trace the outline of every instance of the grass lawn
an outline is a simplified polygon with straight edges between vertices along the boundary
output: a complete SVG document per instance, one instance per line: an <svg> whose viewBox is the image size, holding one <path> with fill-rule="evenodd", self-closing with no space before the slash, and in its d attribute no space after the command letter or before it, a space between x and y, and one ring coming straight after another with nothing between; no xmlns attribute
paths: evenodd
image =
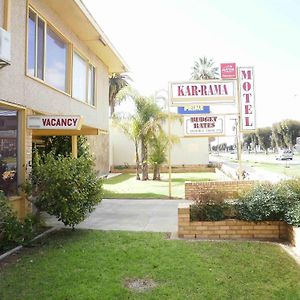
<svg viewBox="0 0 300 300"><path fill-rule="evenodd" d="M141 198L150 199L159 199L168 198L169 193L168 184L168 173L161 173L161 181L140 181L136 180L134 174L123 174L118 176L104 181L104 198L120 198L143 199ZM172 198L184 198L184 181L200 181L215 180L216 178L215 173L173 173L172 176Z"/></svg>
<svg viewBox="0 0 300 300"><path fill-rule="evenodd" d="M300 177L300 169L299 165L294 165L289 163L291 162L287 161L286 161L279 164L277 163L264 163L260 162L256 163L248 163L248 165L258 170L264 170L280 174L283 174L290 177Z"/></svg>
<svg viewBox="0 0 300 300"><path fill-rule="evenodd" d="M23 299L21 300L50 299L56 300L131 299L263 299L300 299L300 267L279 246L272 244L248 242L194 242L174 240L166 240L164 234L150 233L108 232L94 231L72 231L65 230L56 233L35 247L27 249L11 262L0 269L0 300L6 300ZM130 279L151 279L158 284L154 289L142 293L127 289L123 283Z"/></svg>

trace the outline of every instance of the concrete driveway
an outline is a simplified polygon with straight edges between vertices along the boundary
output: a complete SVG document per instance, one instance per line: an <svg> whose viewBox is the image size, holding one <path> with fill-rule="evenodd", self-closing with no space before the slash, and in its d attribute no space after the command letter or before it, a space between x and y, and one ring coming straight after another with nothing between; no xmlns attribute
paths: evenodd
<svg viewBox="0 0 300 300"><path fill-rule="evenodd" d="M110 230L139 231L156 232L177 232L177 208L179 203L186 202L185 200L142 200L108 199L104 199L97 207L95 211L83 222L76 227L79 228L89 229ZM52 226L63 226L63 223L57 221L54 217L46 216L46 224Z"/></svg>

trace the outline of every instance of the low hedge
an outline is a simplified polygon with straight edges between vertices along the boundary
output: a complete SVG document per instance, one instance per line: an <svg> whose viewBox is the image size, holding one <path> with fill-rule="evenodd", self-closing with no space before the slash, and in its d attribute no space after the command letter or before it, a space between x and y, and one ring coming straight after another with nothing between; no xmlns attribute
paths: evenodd
<svg viewBox="0 0 300 300"><path fill-rule="evenodd" d="M284 221L294 226L300 227L300 179L290 180L282 181L276 184L267 183L255 185L254 187L238 197L238 199L230 202L224 199L220 201L220 192L210 195L202 201L195 201L191 207L191 221L214 221L223 220L227 218L235 218L241 220L258 222L259 221Z"/></svg>
<svg viewBox="0 0 300 300"><path fill-rule="evenodd" d="M25 221L18 221L17 217L10 207L7 199L1 191L0 194L0 252L6 251L6 250L11 248L17 245L23 245L29 242L33 237L35 233L39 226L38 220L34 216L30 215L26 216Z"/></svg>

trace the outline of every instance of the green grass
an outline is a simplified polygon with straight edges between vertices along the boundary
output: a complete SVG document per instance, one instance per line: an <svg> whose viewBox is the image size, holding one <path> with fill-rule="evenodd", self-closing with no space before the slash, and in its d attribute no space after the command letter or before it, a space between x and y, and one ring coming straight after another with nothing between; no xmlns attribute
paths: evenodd
<svg viewBox="0 0 300 300"><path fill-rule="evenodd" d="M263 243L245 242L197 242L166 240L163 234L89 231L60 231L39 246L27 250L12 263L0 270L0 300L21 300L50 299L56 300L131 299L201 299L300 299L300 270L298 265L277 245ZM124 287L124 280L133 278L152 279L159 285L154 289L143 293L131 291Z"/></svg>
<svg viewBox="0 0 300 300"><path fill-rule="evenodd" d="M283 174L290 177L300 177L300 169L299 165L293 165L288 161L281 164L275 163L263 163L259 162L255 163L248 163L248 165L258 170L264 170L269 171L274 173Z"/></svg>
<svg viewBox="0 0 300 300"><path fill-rule="evenodd" d="M134 174L123 174L104 181L104 198L117 198L146 199L161 199L168 198L169 192L168 186L169 186L167 173L163 173L161 176L162 181L140 181L136 180ZM172 198L184 198L184 181L200 181L215 180L216 178L215 173L172 173Z"/></svg>

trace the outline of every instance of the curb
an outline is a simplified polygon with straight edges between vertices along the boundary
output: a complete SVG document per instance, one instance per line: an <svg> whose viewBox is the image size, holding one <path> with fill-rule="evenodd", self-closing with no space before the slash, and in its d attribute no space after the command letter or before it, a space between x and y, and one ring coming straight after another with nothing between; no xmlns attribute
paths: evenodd
<svg viewBox="0 0 300 300"><path fill-rule="evenodd" d="M8 251L0 256L0 261L12 254L22 249L24 247L21 245L19 246L18 246ZM53 227L49 229L35 237L31 240L29 241L31 242L36 240L54 231L58 229L57 227Z"/></svg>

